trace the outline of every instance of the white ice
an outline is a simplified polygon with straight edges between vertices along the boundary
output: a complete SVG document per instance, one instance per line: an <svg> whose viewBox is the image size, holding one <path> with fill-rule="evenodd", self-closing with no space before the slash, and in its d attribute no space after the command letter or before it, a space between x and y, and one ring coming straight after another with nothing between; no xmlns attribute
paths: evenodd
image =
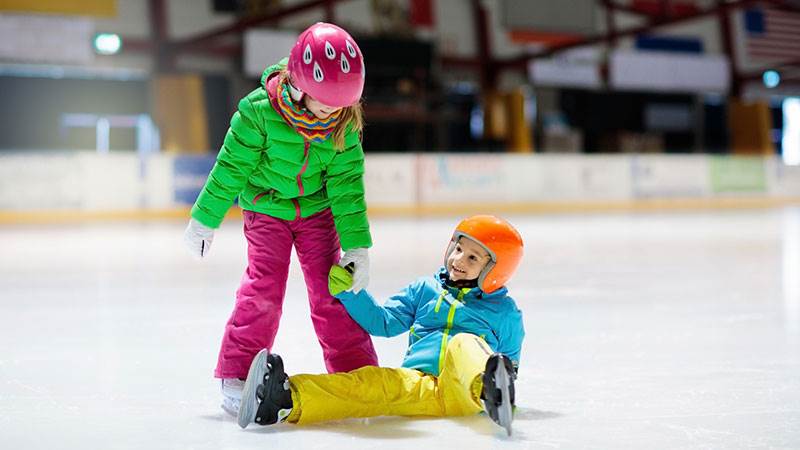
<svg viewBox="0 0 800 450"><path fill-rule="evenodd" d="M241 429L220 408L219 384L212 377L220 339L245 263L241 221L230 220L219 230L207 260L193 261L182 248L183 222L0 227L0 449L338 449L433 449L540 448L589 449L800 448L800 208L772 210L671 213L509 216L527 240L525 261L509 288L524 312L527 333L517 388L518 405L512 438L485 417L425 419L386 418L354 419L306 427L287 425ZM394 219L373 218L372 291L383 299L418 276L435 271L457 218ZM295 262L291 271L283 319L274 350L283 354L289 373L323 371L321 354L311 326L301 274ZM399 365L405 349L405 335L392 339L374 339L383 365Z"/></svg>

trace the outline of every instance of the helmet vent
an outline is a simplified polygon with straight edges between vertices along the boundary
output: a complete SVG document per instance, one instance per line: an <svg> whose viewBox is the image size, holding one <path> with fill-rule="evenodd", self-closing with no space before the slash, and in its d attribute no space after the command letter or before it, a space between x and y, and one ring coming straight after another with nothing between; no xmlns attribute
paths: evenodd
<svg viewBox="0 0 800 450"><path fill-rule="evenodd" d="M317 62L314 63L313 72L314 80L317 82L322 82L324 78L324 75L322 70Z"/></svg>
<svg viewBox="0 0 800 450"><path fill-rule="evenodd" d="M303 55L303 60L305 64L310 64L312 60L312 52L310 44L307 44L304 50Z"/></svg>
<svg viewBox="0 0 800 450"><path fill-rule="evenodd" d="M354 47L350 42L349 40L345 40L347 50L350 57L355 58L356 56L356 51Z"/></svg>
<svg viewBox="0 0 800 450"><path fill-rule="evenodd" d="M343 52L340 59L341 63L341 68L344 73L349 73L351 68L348 60L345 56Z"/></svg>
<svg viewBox="0 0 800 450"><path fill-rule="evenodd" d="M336 53L334 47L329 43L331 42L326 41L325 44L325 54L328 59L331 60L335 59L336 55Z"/></svg>

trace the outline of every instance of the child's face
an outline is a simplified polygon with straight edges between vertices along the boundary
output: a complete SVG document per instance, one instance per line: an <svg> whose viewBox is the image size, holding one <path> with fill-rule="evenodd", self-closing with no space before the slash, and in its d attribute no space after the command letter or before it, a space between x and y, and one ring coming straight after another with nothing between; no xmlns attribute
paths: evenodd
<svg viewBox="0 0 800 450"><path fill-rule="evenodd" d="M469 238L460 237L453 250L447 259L447 269L451 281L469 280L476 279L490 260L490 256L482 246Z"/></svg>
<svg viewBox="0 0 800 450"><path fill-rule="evenodd" d="M306 94L303 98L306 108L315 116L321 120L327 119L330 115L342 109L341 107L334 107L328 106L314 99L310 96Z"/></svg>

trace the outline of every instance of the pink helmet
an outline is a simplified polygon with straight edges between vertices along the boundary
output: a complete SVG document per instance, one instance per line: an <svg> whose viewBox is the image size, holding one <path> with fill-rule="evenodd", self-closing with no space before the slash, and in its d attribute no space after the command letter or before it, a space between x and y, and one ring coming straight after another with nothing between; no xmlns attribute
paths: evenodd
<svg viewBox="0 0 800 450"><path fill-rule="evenodd" d="M309 95L316 100L330 107L345 107L356 103L360 98L363 90L365 75L363 56L354 39L344 29L332 24L320 22L313 25L301 33L290 53L287 69L293 87Z"/></svg>

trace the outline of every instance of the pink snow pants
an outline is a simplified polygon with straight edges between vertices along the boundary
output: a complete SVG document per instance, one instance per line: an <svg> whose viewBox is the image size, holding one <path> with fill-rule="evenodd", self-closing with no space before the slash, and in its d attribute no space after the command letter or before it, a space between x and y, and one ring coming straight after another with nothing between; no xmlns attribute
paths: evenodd
<svg viewBox="0 0 800 450"><path fill-rule="evenodd" d="M288 221L249 211L244 211L244 231L248 244L248 265L236 295L236 304L225 329L215 374L217 378L246 378L249 367L256 353L263 348L271 349L278 329L286 287L292 246L296 249L307 287L312 322L322 349L328 372L346 372L368 365L378 365L377 356L370 337L348 314L343 306L329 294L328 275L330 267L338 262L340 246L331 211L327 209L307 218Z"/></svg>

